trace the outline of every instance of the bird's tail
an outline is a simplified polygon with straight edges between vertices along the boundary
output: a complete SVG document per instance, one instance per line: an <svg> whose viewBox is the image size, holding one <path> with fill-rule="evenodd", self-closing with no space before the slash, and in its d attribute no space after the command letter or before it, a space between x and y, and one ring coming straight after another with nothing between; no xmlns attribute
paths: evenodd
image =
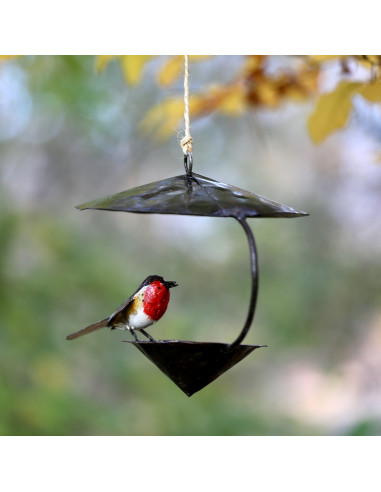
<svg viewBox="0 0 381 492"><path fill-rule="evenodd" d="M79 337L97 330L101 328L106 327L109 319L110 318L106 318L102 320L88 326L78 331L71 334L66 337L67 340L71 340Z"/></svg>

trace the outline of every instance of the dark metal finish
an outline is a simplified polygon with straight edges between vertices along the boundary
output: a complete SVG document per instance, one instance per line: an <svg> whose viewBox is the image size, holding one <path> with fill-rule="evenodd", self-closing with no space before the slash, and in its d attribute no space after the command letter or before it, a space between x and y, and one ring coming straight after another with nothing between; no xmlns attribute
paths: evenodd
<svg viewBox="0 0 381 492"><path fill-rule="evenodd" d="M232 349L241 343L247 334L251 326L255 311L257 299L258 289L258 267L256 247L254 237L250 228L245 219L238 219L237 219L244 229L248 239L250 251L251 270L252 284L252 288L249 309L246 321L244 326L240 334L237 338L232 344L228 346L228 350Z"/></svg>
<svg viewBox="0 0 381 492"><path fill-rule="evenodd" d="M76 207L81 210L90 209L144 213L209 216L216 217L233 217L239 219L251 217L293 217L304 216L308 214L242 189L193 173L191 176L185 175L178 176L151 183L85 203Z"/></svg>
<svg viewBox="0 0 381 492"><path fill-rule="evenodd" d="M192 154L190 151L186 151L188 152L184 155L184 165L185 171L187 176L190 177L192 176L193 160Z"/></svg>
<svg viewBox="0 0 381 492"><path fill-rule="evenodd" d="M244 358L255 349L266 345L241 345L251 326L255 311L258 289L258 267L255 240L246 218L275 217L296 217L310 215L308 214L242 189L196 174L192 172L192 155L189 151L184 157L185 175L178 176L151 183L85 203L76 207L81 210L89 209L146 213L206 216L217 217L233 217L241 224L248 239L250 252L252 284L250 304L246 321L237 339L232 344L216 343L207 343L175 340L154 342L138 341L129 342L135 346L189 396L203 388Z"/></svg>
<svg viewBox="0 0 381 492"><path fill-rule="evenodd" d="M140 329L140 332L147 338L152 342L156 342L156 340L144 330L142 329ZM133 329L132 331L134 332ZM135 340L136 342L136 339Z"/></svg>
<svg viewBox="0 0 381 492"><path fill-rule="evenodd" d="M211 343L174 340L155 342L141 341L137 342L127 341L137 348L183 391L185 393L190 396L205 387L225 372L242 360L254 350L261 347L265 347L265 345L237 345L227 351L228 345L221 343Z"/></svg>

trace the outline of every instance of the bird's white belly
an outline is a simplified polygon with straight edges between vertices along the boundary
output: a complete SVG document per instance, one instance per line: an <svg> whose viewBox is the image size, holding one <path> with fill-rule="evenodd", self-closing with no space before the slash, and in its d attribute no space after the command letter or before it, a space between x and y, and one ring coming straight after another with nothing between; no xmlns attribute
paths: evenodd
<svg viewBox="0 0 381 492"><path fill-rule="evenodd" d="M143 309L139 309L136 313L131 313L128 320L128 324L130 328L140 330L138 329L143 329L153 324L154 322L153 320L144 313Z"/></svg>

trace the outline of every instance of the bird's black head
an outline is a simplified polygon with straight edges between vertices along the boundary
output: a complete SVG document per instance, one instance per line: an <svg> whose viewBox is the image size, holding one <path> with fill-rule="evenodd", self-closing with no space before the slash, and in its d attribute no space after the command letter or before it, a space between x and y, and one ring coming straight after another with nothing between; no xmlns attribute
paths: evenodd
<svg viewBox="0 0 381 492"><path fill-rule="evenodd" d="M160 281L167 289L178 286L177 282L173 281L165 281L163 277L156 275L150 275L145 279L140 288L150 284L155 281Z"/></svg>

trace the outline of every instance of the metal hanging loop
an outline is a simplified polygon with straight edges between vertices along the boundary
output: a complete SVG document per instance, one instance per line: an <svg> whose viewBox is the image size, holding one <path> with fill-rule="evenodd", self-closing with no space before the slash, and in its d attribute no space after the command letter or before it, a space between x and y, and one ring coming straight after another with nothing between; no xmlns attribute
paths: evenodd
<svg viewBox="0 0 381 492"><path fill-rule="evenodd" d="M187 151L185 155L184 153L184 165L185 171L187 176L192 176L193 160L192 153L189 151Z"/></svg>

